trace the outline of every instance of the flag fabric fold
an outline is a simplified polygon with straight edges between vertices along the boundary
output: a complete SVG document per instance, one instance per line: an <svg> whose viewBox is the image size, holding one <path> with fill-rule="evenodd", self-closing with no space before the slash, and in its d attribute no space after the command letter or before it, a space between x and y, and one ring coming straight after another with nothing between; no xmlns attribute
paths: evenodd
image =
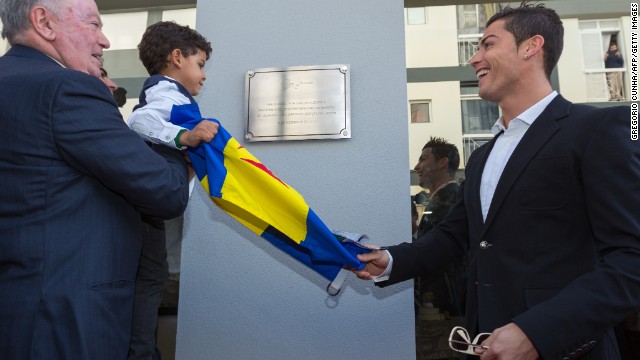
<svg viewBox="0 0 640 360"><path fill-rule="evenodd" d="M215 204L245 226L283 251L312 269L330 281L334 281L343 267L361 269L365 267L355 256L360 253L367 253L372 251L356 241L341 241L326 226L294 188L279 178L248 151L220 125L217 135L208 143L203 143L196 148L189 148L187 152L199 180ZM174 105L169 119L172 123L191 130L203 119L196 103L184 105ZM220 124L219 120L208 118L213 121Z"/></svg>

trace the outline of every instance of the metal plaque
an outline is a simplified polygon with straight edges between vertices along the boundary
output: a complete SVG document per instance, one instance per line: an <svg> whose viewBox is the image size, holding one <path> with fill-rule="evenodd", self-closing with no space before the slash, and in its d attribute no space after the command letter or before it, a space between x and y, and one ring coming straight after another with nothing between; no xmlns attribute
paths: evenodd
<svg viewBox="0 0 640 360"><path fill-rule="evenodd" d="M245 84L246 140L251 141L296 140L319 139L342 139L351 137L350 110L350 86L349 65L335 65L308 66L279 68L264 68L247 71Z"/></svg>

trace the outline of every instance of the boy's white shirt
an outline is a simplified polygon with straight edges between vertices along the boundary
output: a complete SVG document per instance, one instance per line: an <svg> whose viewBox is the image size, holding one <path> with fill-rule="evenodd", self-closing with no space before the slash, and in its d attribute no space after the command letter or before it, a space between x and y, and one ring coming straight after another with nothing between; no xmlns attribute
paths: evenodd
<svg viewBox="0 0 640 360"><path fill-rule="evenodd" d="M189 104L192 102L179 91L177 85L169 81L162 80L145 91L146 101L146 105L133 111L128 120L128 126L142 137L151 142L183 150L187 147L177 147L174 140L180 131L185 129L173 124L168 121L170 117L171 111L174 105L180 105ZM194 177L189 183L189 194L192 194L196 178Z"/></svg>
<svg viewBox="0 0 640 360"><path fill-rule="evenodd" d="M174 105L180 105L189 104L192 102L179 91L176 84L169 81L162 80L145 91L147 105L133 111L128 120L128 126L145 139L157 144L162 144L173 148L184 149L187 147L177 147L174 140L180 131L185 129L173 124L168 121Z"/></svg>

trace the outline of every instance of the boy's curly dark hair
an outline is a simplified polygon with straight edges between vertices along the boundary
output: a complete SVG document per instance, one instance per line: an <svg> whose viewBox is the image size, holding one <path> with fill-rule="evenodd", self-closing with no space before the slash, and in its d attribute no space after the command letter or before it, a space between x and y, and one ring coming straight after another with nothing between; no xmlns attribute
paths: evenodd
<svg viewBox="0 0 640 360"><path fill-rule="evenodd" d="M201 34L187 26L183 26L171 21L163 21L151 25L147 28L138 47L139 53L139 58L150 75L156 75L166 68L168 57L174 49L180 49L184 56L187 57L196 54L198 50L205 52L207 61L212 51L211 45Z"/></svg>

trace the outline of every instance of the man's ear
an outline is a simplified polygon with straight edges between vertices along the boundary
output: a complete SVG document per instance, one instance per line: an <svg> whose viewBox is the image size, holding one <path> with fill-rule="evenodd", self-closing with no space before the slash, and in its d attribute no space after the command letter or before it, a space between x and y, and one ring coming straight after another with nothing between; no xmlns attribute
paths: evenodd
<svg viewBox="0 0 640 360"><path fill-rule="evenodd" d="M446 156L438 160L438 166L441 167L448 168L449 159Z"/></svg>
<svg viewBox="0 0 640 360"><path fill-rule="evenodd" d="M34 6L30 11L28 16L31 23L34 29L40 36L49 41L53 41L55 39L56 35L54 28L58 20L55 16L44 7L40 6Z"/></svg>
<svg viewBox="0 0 640 360"><path fill-rule="evenodd" d="M534 35L534 36L527 40L524 44L524 50L525 56L524 54L525 59L533 56L539 52L540 52L543 47L545 41L543 37L540 35Z"/></svg>
<svg viewBox="0 0 640 360"><path fill-rule="evenodd" d="M175 48L177 49L173 49L170 55L169 63L173 65L177 68L181 68L183 64L184 60L184 57L181 51L182 50Z"/></svg>

